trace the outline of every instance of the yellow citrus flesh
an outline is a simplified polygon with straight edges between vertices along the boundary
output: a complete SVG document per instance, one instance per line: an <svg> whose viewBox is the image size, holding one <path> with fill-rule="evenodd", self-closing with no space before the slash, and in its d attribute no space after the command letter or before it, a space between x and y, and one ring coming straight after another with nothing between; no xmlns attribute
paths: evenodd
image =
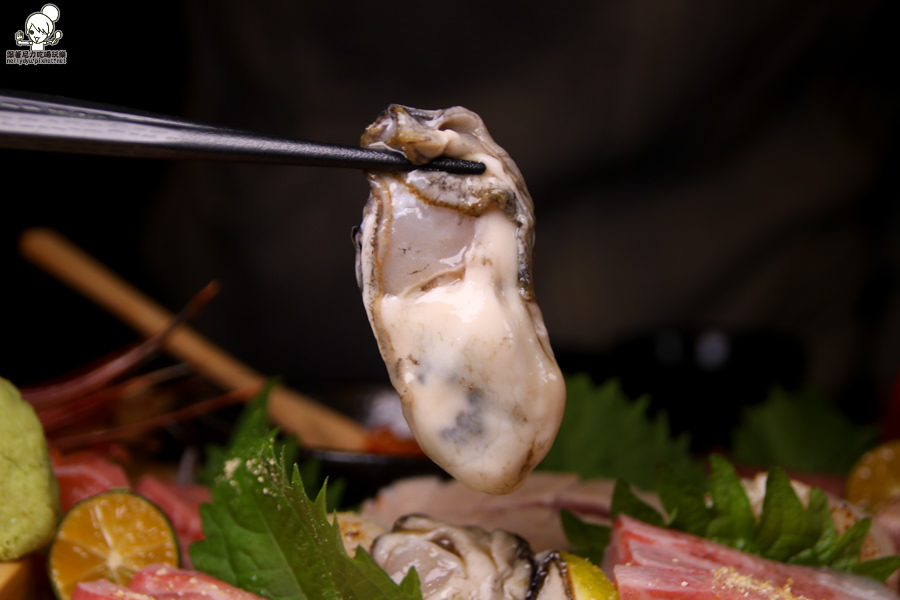
<svg viewBox="0 0 900 600"><path fill-rule="evenodd" d="M60 600L69 600L78 583L105 578L122 585L128 585L136 572L145 566L158 563L179 566L179 553L177 539L172 526L162 511L147 499L128 491L116 490L90 497L75 505L63 518L49 553L48 570L53 587Z"/></svg>
<svg viewBox="0 0 900 600"><path fill-rule="evenodd" d="M618 600L618 594L615 586L600 568L584 558L568 553L561 553L561 558L566 564L566 569L573 592L575 600Z"/></svg>
<svg viewBox="0 0 900 600"><path fill-rule="evenodd" d="M848 476L846 483L845 496L852 502L860 504L874 510L882 503L892 498L900 496L900 440L894 440L882 444L865 453L854 466Z"/></svg>

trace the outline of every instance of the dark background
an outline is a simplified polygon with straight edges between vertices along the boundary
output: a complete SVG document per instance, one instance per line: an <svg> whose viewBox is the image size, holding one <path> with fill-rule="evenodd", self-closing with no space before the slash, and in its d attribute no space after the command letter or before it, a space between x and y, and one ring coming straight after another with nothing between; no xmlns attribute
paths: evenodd
<svg viewBox="0 0 900 600"><path fill-rule="evenodd" d="M43 226L56 229L138 287L147 286L139 255L138 239L143 213L169 163L158 161L0 150L0 172L3 176L0 224L0 269L3 279L3 338L0 375L22 384L40 381L86 363L136 339L134 334L100 309L23 260L16 249L19 233L29 226ZM0 65L0 88L54 95L140 109L165 114L178 114L182 107L187 64L184 54L185 33L181 2L157 2L133 11L110 3L79 3L60 0L57 27L64 35L55 49L65 49L69 55L65 65ZM29 48L16 46L14 36L31 12L40 11L42 3L6 2L0 6L1 47L5 50Z"/></svg>
<svg viewBox="0 0 900 600"><path fill-rule="evenodd" d="M554 56L554 44L585 34L577 18L543 18L545 9L498 2L484 15L478 3L457 8L485 25L458 28L444 23L447 8L402 3L348 8L275 1L249 6L238 3L160 2L138 6L58 1L66 65L0 65L0 88L54 94L263 131L349 144L388 101L417 102L430 108L457 102L457 81L483 87L513 71L527 80L523 56L540 68L542 54ZM858 420L869 421L881 415L898 361L898 342L883 339L895 330L898 282L897 81L893 62L894 34L886 3L772 4L763 18L748 4L746 21L759 21L740 44L727 40L729 30L740 31L741 11L697 5L689 12L710 14L705 32L723 18L721 47L740 53L716 78L681 81L671 73L673 91L686 87L685 101L633 128L652 132L619 141L603 136L580 154L596 153L597 161L578 165L565 159L566 138L555 138L555 121L583 104L576 85L556 102L553 88L536 85L528 93L548 98L548 112L535 119L518 91L474 107L523 169L536 202L539 223L565 222L568 213L558 198L596 192L609 198L605 216L655 190L715 176L717 168L775 122L803 118L814 108L837 103L853 136L860 130L875 174L849 200L814 224L819 229L852 220L865 232L863 278L848 310L861 333L854 338L849 374L826 391ZM211 276L223 275L225 292L197 320L198 327L247 362L307 390L336 379L330 336L346 344L346 381L384 378L361 305L352 294L352 248L340 238L340 291L308 284L319 299L297 312L308 318L303 328L289 321L291 307L266 288L255 295L242 274L201 269L174 274L180 260L193 264L177 213L168 232L165 211L147 214L160 196L170 197L167 211L180 210L173 186L192 181L193 167L165 162L0 150L0 266L3 315L0 375L23 385L42 380L92 360L136 338L129 329L22 260L15 249L19 232L30 226L51 226L174 311ZM731 351L728 363L709 369L692 357L706 334L723 330L714 319L703 319L758 264L775 256L781 235L796 241L808 232L800 225L793 231L778 231L719 280L706 283L688 305L655 315L640 326L624 326L602 344L583 344L572 334L564 298L541 292L541 281L561 281L547 244L564 245L566 234L539 235L536 285L563 370L587 370L598 379L620 376L630 394L650 393L672 413L675 428L701 430L718 420L723 432L743 405L759 401L773 383L797 388L809 379L809 342L793 334L790 320L803 318L803 302L780 314L768 306L754 325L724 329ZM583 42L600 55L565 54L566 68L596 69L602 81L604 64L621 77L597 93L613 97L628 80L628 68L660 50L652 47L602 46L609 27ZM673 265L649 276L641 297L626 296L622 288L602 291L623 309L654 296L654 278L678 277L691 271L689 251L682 266L642 228L624 224L620 231L647 264L654 251ZM364 200L365 181L331 173L313 177L327 190L334 184L359 205L343 206L334 230L313 224L295 235L348 236ZM279 188L262 183L288 177L282 167L210 167L208 171L264 195ZM15 0L0 7L0 50L15 49L14 34L40 5ZM328 107L329 94L308 91L298 69L354 91L356 101ZM832 271L839 288L843 254L811 253L812 271ZM238 269L251 261L252 247L234 230L224 233ZM577 291L579 272L597 264L588 255L566 276ZM751 182L762 190L782 191L792 183L774 180ZM441 40L430 53L405 45L429 37ZM316 99L289 118L293 95ZM292 50L310 42L323 53L293 57ZM643 107L649 100L638 95L621 101ZM820 168L822 186L830 185L827 162ZM668 94L668 81L649 89ZM635 3L663 12L664 4ZM148 221L156 238L147 243ZM615 310L602 318L615 323Z"/></svg>

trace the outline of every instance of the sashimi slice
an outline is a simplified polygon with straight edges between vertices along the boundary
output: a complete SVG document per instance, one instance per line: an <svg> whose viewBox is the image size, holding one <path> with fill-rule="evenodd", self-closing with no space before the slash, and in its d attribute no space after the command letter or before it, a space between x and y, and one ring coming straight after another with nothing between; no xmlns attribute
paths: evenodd
<svg viewBox="0 0 900 600"><path fill-rule="evenodd" d="M199 510L200 505L211 501L209 487L193 484L181 485L166 481L150 474L145 474L138 481L134 490L157 505L167 516L171 522L178 538L181 549L182 563L188 567L192 566L190 561L189 548L191 544L203 538L202 521Z"/></svg>
<svg viewBox="0 0 900 600"><path fill-rule="evenodd" d="M614 577L621 600L657 600L661 598L668 600L799 600L807 598L797 592L789 585L779 587L767 581L758 579L748 575L742 575L732 568L724 567L714 571L689 569L667 569L627 565L617 565L614 569ZM817 596L815 600L828 600L833 595Z"/></svg>
<svg viewBox="0 0 900 600"><path fill-rule="evenodd" d="M156 598L142 593L130 590L125 587L102 578L101 580L79 583L76 587L71 596L71 600L157 600Z"/></svg>
<svg viewBox="0 0 900 600"><path fill-rule="evenodd" d="M153 565L144 568L136 573L129 586L131 591L147 594L158 600L190 600L194 599L217 600L263 600L260 596L233 586L223 581L202 572L180 569L162 565Z"/></svg>
<svg viewBox="0 0 900 600"><path fill-rule="evenodd" d="M607 572L613 574L622 597L637 598L666 596L659 590L680 591L682 596L690 589L692 598L702 598L709 593L727 599L732 592L751 598L758 593L770 598L804 598L823 600L860 598L897 600L898 596L885 586L873 580L827 569L785 564L753 555L685 533L657 527L626 516L616 518L604 566Z"/></svg>
<svg viewBox="0 0 900 600"><path fill-rule="evenodd" d="M106 458L98 453L90 451L82 451L66 455L55 453L51 455L53 467L53 471L59 485L61 509L64 513L80 500L114 488L130 488L130 482L127 473L121 465Z"/></svg>

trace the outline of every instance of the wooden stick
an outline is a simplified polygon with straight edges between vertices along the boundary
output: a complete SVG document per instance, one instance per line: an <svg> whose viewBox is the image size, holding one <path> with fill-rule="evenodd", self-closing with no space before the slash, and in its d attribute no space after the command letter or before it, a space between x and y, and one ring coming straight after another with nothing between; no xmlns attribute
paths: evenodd
<svg viewBox="0 0 900 600"><path fill-rule="evenodd" d="M150 336L162 329L171 321L173 315L56 232L45 228L35 228L24 231L19 240L20 251L25 258L105 309L144 336ZM352 419L284 386L277 386L271 392L268 404L270 419L288 432L295 433L305 446L348 450L361 450L365 440L365 430ZM217 347L188 326L182 325L167 338L164 348L174 356L192 366L195 370L229 391L263 387L266 377Z"/></svg>

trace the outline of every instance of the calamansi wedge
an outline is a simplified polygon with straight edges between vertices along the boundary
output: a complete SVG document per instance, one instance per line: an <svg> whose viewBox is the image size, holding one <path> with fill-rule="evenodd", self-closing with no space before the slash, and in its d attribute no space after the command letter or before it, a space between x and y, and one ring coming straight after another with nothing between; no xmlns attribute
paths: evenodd
<svg viewBox="0 0 900 600"><path fill-rule="evenodd" d="M861 504L873 510L885 501L900 495L900 440L893 440L882 444L865 453L854 466L848 476L846 483L845 496L852 502Z"/></svg>
<svg viewBox="0 0 900 600"><path fill-rule="evenodd" d="M113 490L86 499L78 503L64 516L50 550L48 565L49 576L59 600L69 600L78 582L107 579L127 586L136 571L150 564L167 564L178 567L179 553L176 535L167 517L156 505L141 496L126 490Z"/></svg>
<svg viewBox="0 0 900 600"><path fill-rule="evenodd" d="M618 600L618 594L615 586L600 568L586 559L570 553L561 553L560 557L565 563L571 587L575 600Z"/></svg>

